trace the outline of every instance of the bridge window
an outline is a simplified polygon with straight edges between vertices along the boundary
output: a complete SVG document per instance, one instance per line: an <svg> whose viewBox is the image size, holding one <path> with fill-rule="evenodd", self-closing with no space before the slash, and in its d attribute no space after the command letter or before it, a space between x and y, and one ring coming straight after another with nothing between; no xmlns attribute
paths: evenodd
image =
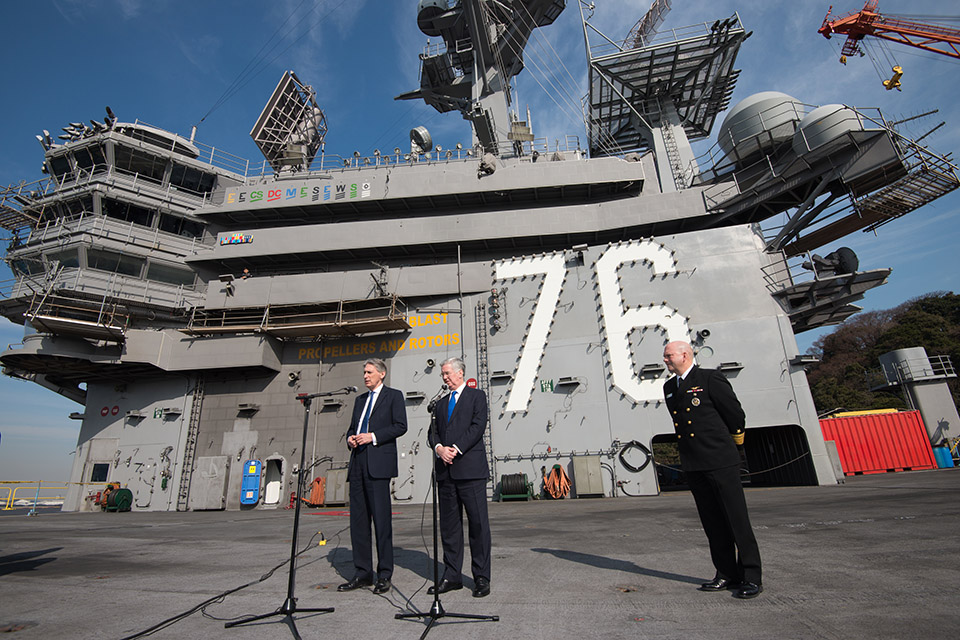
<svg viewBox="0 0 960 640"><path fill-rule="evenodd" d="M195 193L206 194L213 190L216 176L190 167L174 164L171 175L170 184L175 187L191 191Z"/></svg>
<svg viewBox="0 0 960 640"><path fill-rule="evenodd" d="M88 248L87 251L87 263L89 268L135 277L140 277L145 263L145 259L126 255L117 252Z"/></svg>
<svg viewBox="0 0 960 640"><path fill-rule="evenodd" d="M167 162L166 158L159 157L142 151L118 145L116 149L116 167L122 170L149 178L158 182L162 182Z"/></svg>
<svg viewBox="0 0 960 640"><path fill-rule="evenodd" d="M72 173L72 168L66 154L55 156L49 158L49 164L52 175L59 177Z"/></svg>
<svg viewBox="0 0 960 640"><path fill-rule="evenodd" d="M193 286L195 279L195 274L192 270L156 262L149 262L147 272L147 279L174 285Z"/></svg>
<svg viewBox="0 0 960 640"><path fill-rule="evenodd" d="M159 230L189 238L202 238L204 231L204 225L198 222L177 216L162 213L160 217Z"/></svg>
<svg viewBox="0 0 960 640"><path fill-rule="evenodd" d="M74 248L56 252L51 252L46 254L47 261L51 263L55 261L59 263L59 265L65 268L79 268L80 265L78 249Z"/></svg>
<svg viewBox="0 0 960 640"><path fill-rule="evenodd" d="M72 150L78 167L86 169L99 165L105 165L106 161L102 149L99 145L92 145Z"/></svg>
<svg viewBox="0 0 960 640"><path fill-rule="evenodd" d="M154 218L155 211L133 204L106 198L102 198L101 205L103 214L109 217L145 226L152 226Z"/></svg>

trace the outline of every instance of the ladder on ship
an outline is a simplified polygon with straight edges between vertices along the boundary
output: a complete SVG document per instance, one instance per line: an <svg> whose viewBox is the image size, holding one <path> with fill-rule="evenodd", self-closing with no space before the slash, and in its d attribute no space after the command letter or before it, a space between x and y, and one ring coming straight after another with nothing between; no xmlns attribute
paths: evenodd
<svg viewBox="0 0 960 640"><path fill-rule="evenodd" d="M664 145L668 158L669 164L672 170L674 183L678 191L683 191L686 187L685 173L678 145L673 132L673 125L670 118L662 118L660 128ZM661 103L661 114L665 111L664 107Z"/></svg>
<svg viewBox="0 0 960 640"><path fill-rule="evenodd" d="M199 434L200 416L204 394L204 378L202 374L198 374L196 385L194 391L187 436L184 449L176 511L187 511L190 485L191 485L197 442Z"/></svg>
<svg viewBox="0 0 960 640"><path fill-rule="evenodd" d="M492 500L496 484L495 459L493 454L492 435L492 423L490 419L490 392L488 358L486 305L480 300L476 306L477 370L478 387L486 394L488 402L488 415L483 437L485 450L490 470L490 480L487 486L487 499Z"/></svg>

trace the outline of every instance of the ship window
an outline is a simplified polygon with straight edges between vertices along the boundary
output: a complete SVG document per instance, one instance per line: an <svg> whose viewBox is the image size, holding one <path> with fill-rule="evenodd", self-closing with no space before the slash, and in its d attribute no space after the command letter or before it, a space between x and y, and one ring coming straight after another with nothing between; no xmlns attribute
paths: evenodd
<svg viewBox="0 0 960 640"><path fill-rule="evenodd" d="M90 168L97 165L104 165L106 162L100 145L92 145L84 148L74 150L74 156L78 167L83 168Z"/></svg>
<svg viewBox="0 0 960 640"><path fill-rule="evenodd" d="M94 463L89 482L105 482L107 479L110 465L107 463Z"/></svg>
<svg viewBox="0 0 960 640"><path fill-rule="evenodd" d="M84 197L64 202L64 205L70 214L77 214L85 212L93 212L93 201L92 196L89 195Z"/></svg>
<svg viewBox="0 0 960 640"><path fill-rule="evenodd" d="M147 272L147 279L170 284L176 285L193 286L195 279L195 274L192 270L154 262L149 262Z"/></svg>
<svg viewBox="0 0 960 640"><path fill-rule="evenodd" d="M215 175L203 172L193 168L181 165L174 164L172 171L170 182L172 186L188 190L197 193L208 193L212 191L215 183Z"/></svg>
<svg viewBox="0 0 960 640"><path fill-rule="evenodd" d="M23 259L12 260L10 263L11 268L16 275L34 275L43 273L44 269L42 263L38 260L34 258L29 258Z"/></svg>
<svg viewBox="0 0 960 640"><path fill-rule="evenodd" d="M203 236L204 227L201 223L176 216L161 213L159 226L160 230L185 237L192 238L199 238Z"/></svg>
<svg viewBox="0 0 960 640"><path fill-rule="evenodd" d="M165 171L167 160L142 151L118 145L116 149L116 165L119 169L152 179L158 182L162 182Z"/></svg>
<svg viewBox="0 0 960 640"><path fill-rule="evenodd" d="M58 155L60 156L51 157L49 161L51 171L54 176L62 176L70 173L72 171L68 158L64 155Z"/></svg>
<svg viewBox="0 0 960 640"><path fill-rule="evenodd" d="M140 276L145 259L133 257L110 251L88 248L87 251L87 263L90 268L105 271L136 277Z"/></svg>
<svg viewBox="0 0 960 640"><path fill-rule="evenodd" d="M46 256L48 262L58 261L61 266L67 268L80 268L78 249L74 248L56 252L47 253Z"/></svg>
<svg viewBox="0 0 960 640"><path fill-rule="evenodd" d="M155 211L129 203L113 200L106 198L102 198L101 204L104 215L117 219L145 226L151 226L154 218Z"/></svg>

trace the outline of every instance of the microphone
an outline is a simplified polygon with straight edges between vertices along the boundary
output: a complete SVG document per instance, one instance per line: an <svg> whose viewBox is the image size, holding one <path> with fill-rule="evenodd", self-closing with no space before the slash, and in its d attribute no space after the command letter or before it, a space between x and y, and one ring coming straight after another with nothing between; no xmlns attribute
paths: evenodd
<svg viewBox="0 0 960 640"><path fill-rule="evenodd" d="M354 393L358 391L358 387L356 386L348 386L343 389L349 393Z"/></svg>
<svg viewBox="0 0 960 640"><path fill-rule="evenodd" d="M434 410L436 405L439 400L442 393L448 388L446 384L442 384L440 389L437 393L431 400L428 404L428 413L432 413Z"/></svg>

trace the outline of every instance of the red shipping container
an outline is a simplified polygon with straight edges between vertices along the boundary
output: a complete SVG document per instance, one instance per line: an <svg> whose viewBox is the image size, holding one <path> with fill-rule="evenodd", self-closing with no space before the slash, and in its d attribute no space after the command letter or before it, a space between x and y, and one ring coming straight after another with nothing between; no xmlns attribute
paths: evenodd
<svg viewBox="0 0 960 640"><path fill-rule="evenodd" d="M937 464L919 411L900 412L822 419L820 423L824 439L835 441L844 475L866 474L910 470L937 469Z"/></svg>

